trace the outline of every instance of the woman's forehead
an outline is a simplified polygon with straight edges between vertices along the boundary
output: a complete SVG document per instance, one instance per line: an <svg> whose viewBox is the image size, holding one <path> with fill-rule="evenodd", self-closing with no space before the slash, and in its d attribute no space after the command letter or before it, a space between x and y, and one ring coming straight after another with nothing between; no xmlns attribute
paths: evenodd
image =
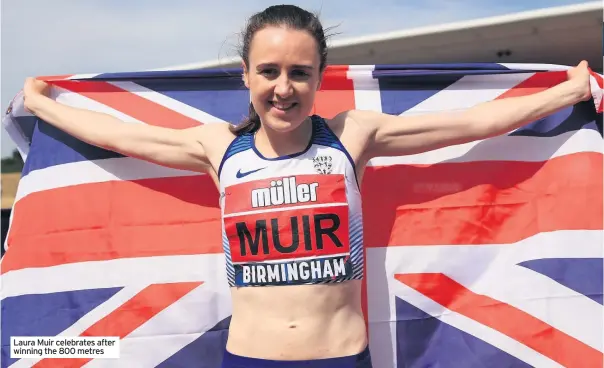
<svg viewBox="0 0 604 368"><path fill-rule="evenodd" d="M286 63L315 66L318 61L319 56L318 54L317 43L311 34L306 31L300 30L294 30L283 27L268 27L258 31L254 36L250 49L250 61L255 64L281 64Z"/></svg>

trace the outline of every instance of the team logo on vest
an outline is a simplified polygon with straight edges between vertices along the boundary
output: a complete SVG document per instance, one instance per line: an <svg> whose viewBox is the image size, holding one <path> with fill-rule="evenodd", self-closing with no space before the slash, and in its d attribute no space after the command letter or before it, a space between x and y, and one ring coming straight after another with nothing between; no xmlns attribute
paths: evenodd
<svg viewBox="0 0 604 368"><path fill-rule="evenodd" d="M319 173L322 174L330 174L332 170L332 157L330 156L320 155L322 156L317 156L313 158L313 162L315 170Z"/></svg>

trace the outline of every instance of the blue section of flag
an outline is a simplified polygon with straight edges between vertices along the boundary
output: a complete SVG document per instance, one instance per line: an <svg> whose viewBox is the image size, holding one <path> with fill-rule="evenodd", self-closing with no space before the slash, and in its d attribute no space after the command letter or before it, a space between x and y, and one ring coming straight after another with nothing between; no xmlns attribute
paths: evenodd
<svg viewBox="0 0 604 368"><path fill-rule="evenodd" d="M190 367L205 368L217 368L221 366L223 353L225 349L228 335L228 330L230 325L231 317L228 317L220 322L179 351L157 366L157 368L186 368Z"/></svg>
<svg viewBox="0 0 604 368"><path fill-rule="evenodd" d="M445 368L484 368L486 363L489 368L530 367L528 364L490 344L476 337L447 324L431 316L400 298L395 298L396 317L397 359L397 366L408 368L432 367Z"/></svg>
<svg viewBox="0 0 604 368"><path fill-rule="evenodd" d="M164 95L228 122L238 124L247 116L249 103L249 92L243 85L240 79L228 78L219 78L204 80L202 84L198 79L176 79L142 80L135 81L142 86ZM17 122L22 130L35 142L32 146L23 170L23 176L32 171L46 168L52 166L76 162L122 157L123 155L96 147L83 142L42 121L35 125L36 118L30 117L22 117Z"/></svg>
<svg viewBox="0 0 604 368"><path fill-rule="evenodd" d="M373 75L378 81L380 93L382 112L395 115L399 115L445 89L463 77L473 74L461 67L457 69L430 69L422 70L402 68L402 70L396 69L388 69L380 70L376 67ZM542 119L527 124L511 133L512 136L553 137L572 131L587 129L602 130L596 125L602 118L602 114L597 114L592 101L585 101L574 106L561 110ZM501 70L493 70L493 73L502 73ZM485 70L472 70L479 73Z"/></svg>
<svg viewBox="0 0 604 368"><path fill-rule="evenodd" d="M239 67L237 68L190 69L184 70L136 71L132 72L104 73L99 74L93 77L88 77L84 78L105 81L116 81L125 80L138 82L141 79L190 78L241 78L243 69ZM462 71L468 73L477 72L483 74L487 72L499 73L508 72L523 73L532 72L537 70L511 69L501 64L495 63L458 63L450 64L377 64L374 68L376 71L421 72L433 73Z"/></svg>
<svg viewBox="0 0 604 368"><path fill-rule="evenodd" d="M553 259L540 259L522 262L519 265L527 268L544 275L569 288L603 305L604 284L603 280L604 276L604 272L603 267L604 259L600 258L557 258Z"/></svg>
<svg viewBox="0 0 604 368"><path fill-rule="evenodd" d="M40 120L33 130L32 140L36 143L30 146L30 150L21 175L25 176L32 171L46 168L52 166L83 161L122 157L122 155L90 145L75 138L43 121Z"/></svg>
<svg viewBox="0 0 604 368"><path fill-rule="evenodd" d="M1 311L1 339L2 343L1 358L1 368L7 367L17 360L10 358L10 336L55 336L71 326L83 316L117 293L122 288L107 288L102 289L70 291L47 294L33 294L6 298L2 300Z"/></svg>
<svg viewBox="0 0 604 368"><path fill-rule="evenodd" d="M576 131L582 129L589 129L598 130L596 123L602 119L602 114L597 113L593 106L593 102L583 102L571 107L563 109L546 117L525 125L510 134L510 135L515 136L552 137L572 131Z"/></svg>
<svg viewBox="0 0 604 368"><path fill-rule="evenodd" d="M207 78L241 78L242 72L242 68L217 68L213 69L198 69L176 70L148 71L123 72L113 73L102 73L90 78L83 78L87 80L90 79L104 81L117 81L124 80L138 82L142 79L147 79L152 78L156 79L175 78L204 78L204 80ZM79 78L71 78L76 80Z"/></svg>
<svg viewBox="0 0 604 368"><path fill-rule="evenodd" d="M249 105L249 92L239 76L238 78L207 78L202 81L194 78L186 79L152 79L136 81L139 85L165 95L223 120L227 122L235 124L240 122L248 115Z"/></svg>
<svg viewBox="0 0 604 368"><path fill-rule="evenodd" d="M444 75L438 78L438 83L426 83L425 79L421 77L414 77L410 76L405 78L389 77L380 76L379 73L374 71L374 77L378 79L380 93L382 112L388 114L399 115L427 99L440 92L445 88L459 80L462 77Z"/></svg>
<svg viewBox="0 0 604 368"><path fill-rule="evenodd" d="M33 135L34 130L38 119L36 116L21 116L13 118L21 131L25 137L29 140Z"/></svg>
<svg viewBox="0 0 604 368"><path fill-rule="evenodd" d="M129 79L154 92L159 93L236 125L248 115L249 93L241 81L239 69L231 71L181 71L104 74L93 78L97 80L116 80ZM378 80L382 109L384 113L398 115L440 92L469 73L491 71L495 73L507 72L507 69L497 64L461 64L459 65L432 65L376 66L373 75ZM36 123L36 117L18 117L17 123L28 139L35 139L23 171L23 176L32 171L66 163L122 157L122 155L95 147L78 140L44 122ZM586 101L520 128L510 135L517 135L539 137L550 137L581 129L602 129L597 125L603 115L595 112L592 101Z"/></svg>
<svg viewBox="0 0 604 368"><path fill-rule="evenodd" d="M456 63L454 64L379 64L375 65L374 70L379 73L381 72L394 73L411 73L415 74L424 73L432 74L441 73L452 73L457 72L472 73L474 72L482 74L486 72L500 73L507 72L520 72L525 73L531 71L521 70L513 70L501 64L495 63Z"/></svg>

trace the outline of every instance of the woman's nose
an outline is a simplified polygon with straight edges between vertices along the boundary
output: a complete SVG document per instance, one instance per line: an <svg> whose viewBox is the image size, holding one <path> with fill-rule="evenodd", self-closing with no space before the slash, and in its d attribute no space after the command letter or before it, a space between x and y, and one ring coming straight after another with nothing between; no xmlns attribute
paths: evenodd
<svg viewBox="0 0 604 368"><path fill-rule="evenodd" d="M281 77L276 81L275 92L278 96L284 99L285 99L291 96L293 92L293 90L291 82L288 77Z"/></svg>

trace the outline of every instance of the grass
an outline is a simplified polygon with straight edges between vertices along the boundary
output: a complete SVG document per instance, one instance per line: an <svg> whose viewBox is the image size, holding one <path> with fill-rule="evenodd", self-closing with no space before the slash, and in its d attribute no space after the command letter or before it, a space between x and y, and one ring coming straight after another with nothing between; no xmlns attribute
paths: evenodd
<svg viewBox="0 0 604 368"><path fill-rule="evenodd" d="M13 204L17 189L18 183L20 179L20 173L2 173L0 177L1 179L2 196L1 197L1 208L11 208Z"/></svg>

